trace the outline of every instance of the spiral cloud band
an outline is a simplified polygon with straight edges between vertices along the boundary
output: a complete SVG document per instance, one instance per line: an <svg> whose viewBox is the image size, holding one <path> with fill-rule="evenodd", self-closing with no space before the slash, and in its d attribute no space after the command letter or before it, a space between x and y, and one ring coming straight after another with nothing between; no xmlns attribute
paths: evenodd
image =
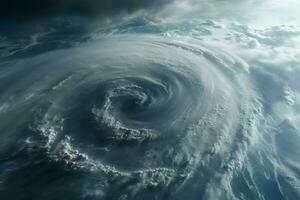
<svg viewBox="0 0 300 200"><path fill-rule="evenodd" d="M227 1L204 0L199 3L193 0L173 1L92 1L49 1L41 2L32 0L29 7L14 7L17 1L8 2L5 8L13 7L0 15L0 199L32 200L39 199L51 200L62 199L114 199L119 200L142 199L192 199L263 199L299 199L300 195L300 145L300 59L300 27L295 25L278 25L266 26L267 17L253 25L244 24L252 15L239 16L233 13L235 0ZM260 14L267 5L271 6L268 12L278 8L267 0L260 2L261 7L251 14ZM248 0L237 3L241 11L246 13L248 7L257 1ZM231 17L215 19L225 14ZM229 20L241 18L239 22ZM20 17L27 20L16 21ZM39 10L35 5L42 5Z"/></svg>
<svg viewBox="0 0 300 200"><path fill-rule="evenodd" d="M2 116L7 116L1 126L14 124L15 129L11 130L12 137L25 138L20 144L20 151L28 157L37 156L43 165L57 163L72 171L87 171L89 175L83 179L97 178L101 185L99 189L104 196L124 192L132 198L147 195L147 189L161 188L156 197L163 198L166 194L173 198L180 196L193 197L200 194L209 196L215 185L224 178L229 178L235 167L235 162L243 162L240 151L247 147L260 114L260 104L246 79L241 79L247 72L246 68L241 68L242 62L226 55L203 47L157 37L131 36L114 36L102 40L95 44L86 44L74 49L57 51L27 59L10 70L8 65L8 70L1 82L9 85L1 100L8 109L2 109ZM203 185L202 190L192 188L192 184ZM21 80L7 84L9 80L15 79L21 75ZM6 146L10 146L10 139L1 142Z"/></svg>

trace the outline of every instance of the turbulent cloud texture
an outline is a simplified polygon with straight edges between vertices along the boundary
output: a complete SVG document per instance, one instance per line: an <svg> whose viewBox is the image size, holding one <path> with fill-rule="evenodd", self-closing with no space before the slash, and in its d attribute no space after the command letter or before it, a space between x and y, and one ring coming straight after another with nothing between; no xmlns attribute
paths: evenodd
<svg viewBox="0 0 300 200"><path fill-rule="evenodd" d="M42 17L69 15L95 17L98 19L104 19L111 18L118 16L130 15L138 11L142 11L143 15L172 20L195 18L204 18L230 20L234 20L254 23L261 26L268 24L274 24L278 25L283 23L294 24L300 20L300 13L298 9L300 6L299 0L244 0L240 1L236 0L151 0L153 1L145 0L46 0L42 1L38 0L2 0L0 8L0 20L16 20L39 19Z"/></svg>
<svg viewBox="0 0 300 200"><path fill-rule="evenodd" d="M38 19L29 23L21 23L17 20L4 20L0 27L0 199L73 199L167 199L249 200L254 199L300 199L300 27L297 0L228 0L100 1L92 0L30 1L6 1L1 8L3 19Z"/></svg>

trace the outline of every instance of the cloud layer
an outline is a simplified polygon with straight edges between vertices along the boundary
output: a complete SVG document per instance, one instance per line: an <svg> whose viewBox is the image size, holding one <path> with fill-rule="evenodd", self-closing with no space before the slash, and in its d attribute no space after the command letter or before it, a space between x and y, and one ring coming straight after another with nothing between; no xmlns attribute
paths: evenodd
<svg viewBox="0 0 300 200"><path fill-rule="evenodd" d="M171 0L109 0L47 0L5 0L1 3L0 10L0 19L30 19L37 18L43 16L55 15L60 14L78 14L90 16L108 16L118 14L123 12L128 13L136 11L140 9L148 9L163 5L171 1Z"/></svg>

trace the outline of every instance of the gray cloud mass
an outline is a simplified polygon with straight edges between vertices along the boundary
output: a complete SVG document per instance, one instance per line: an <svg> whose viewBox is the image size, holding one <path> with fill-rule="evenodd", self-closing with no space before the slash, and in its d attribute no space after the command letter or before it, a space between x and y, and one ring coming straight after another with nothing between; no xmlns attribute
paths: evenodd
<svg viewBox="0 0 300 200"><path fill-rule="evenodd" d="M42 16L49 16L69 13L70 14L77 14L89 16L100 16L100 17L113 15L117 14L121 12L126 12L130 13L140 9L148 9L158 7L160 7L165 4L172 1L172 0L110 0L44 0L5 0L1 2L0 11L0 19L31 19L38 18Z"/></svg>

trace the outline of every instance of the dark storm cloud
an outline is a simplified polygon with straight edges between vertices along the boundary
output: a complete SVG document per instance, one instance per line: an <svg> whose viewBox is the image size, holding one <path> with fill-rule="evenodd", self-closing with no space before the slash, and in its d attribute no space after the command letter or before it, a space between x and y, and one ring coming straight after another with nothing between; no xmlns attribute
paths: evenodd
<svg viewBox="0 0 300 200"><path fill-rule="evenodd" d="M132 12L136 11L140 9L145 9L158 8L173 0L3 0L0 4L0 19L32 19L44 16L58 15L63 14L77 14L89 16L98 16L102 17L107 16L118 14L121 12Z"/></svg>

